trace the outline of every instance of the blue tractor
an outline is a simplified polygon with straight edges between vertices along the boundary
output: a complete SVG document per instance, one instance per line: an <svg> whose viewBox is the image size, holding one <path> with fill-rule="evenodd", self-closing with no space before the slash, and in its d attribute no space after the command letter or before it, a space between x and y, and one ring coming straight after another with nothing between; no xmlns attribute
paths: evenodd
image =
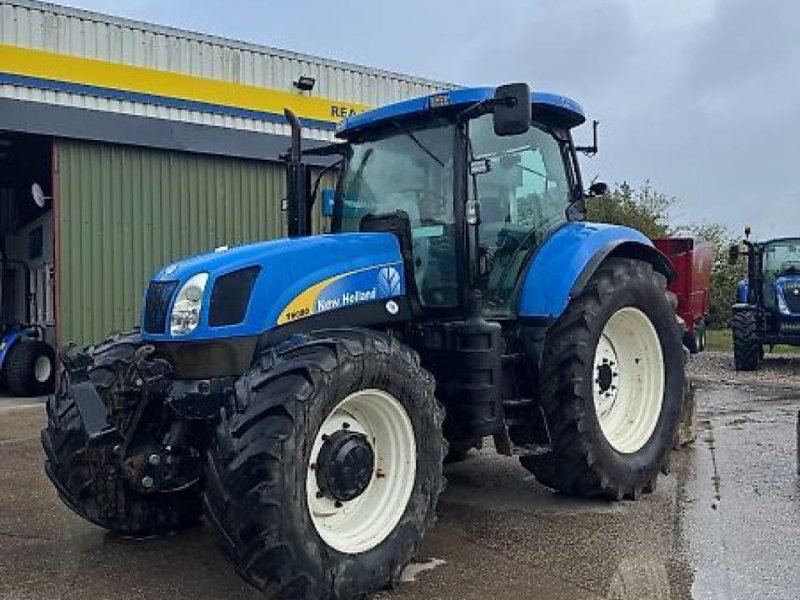
<svg viewBox="0 0 800 600"><path fill-rule="evenodd" d="M41 323L35 323L31 317L30 269L24 261L8 259L3 247L3 240L0 238L0 387L12 396L23 397L41 396L53 392L55 379L56 363L54 350L46 341L46 327Z"/></svg>
<svg viewBox="0 0 800 600"><path fill-rule="evenodd" d="M230 560L247 581L279 598L363 598L392 583L419 549L444 484L442 461L492 438L498 453L516 457L544 486L579 496L635 499L654 490L659 472L665 472L680 416L684 378L681 333L665 291L673 269L643 234L627 228L584 222L586 197L605 190L601 183L584 192L571 130L586 121L580 105L562 96L531 91L524 83L495 88L461 89L397 103L348 118L337 132L340 143L301 152L299 121L287 111L294 135L287 160L289 238L216 251L170 264L155 275L146 293L141 330L113 337L83 352L63 351L64 377L57 395L50 398L43 438L47 471L62 500L77 513L101 526L135 536L170 531L194 524L203 512ZM311 236L313 200L308 154L326 156L338 173L329 234Z"/></svg>
<svg viewBox="0 0 800 600"><path fill-rule="evenodd" d="M735 369L743 371L754 371L760 367L764 354L764 347L780 344L800 346L800 238L782 238L759 242L749 240L750 229L746 228L743 243L747 258L747 277L738 283L736 302L733 306L731 325L733 337ZM740 255L740 245L736 244L730 248L730 261L736 264Z"/></svg>

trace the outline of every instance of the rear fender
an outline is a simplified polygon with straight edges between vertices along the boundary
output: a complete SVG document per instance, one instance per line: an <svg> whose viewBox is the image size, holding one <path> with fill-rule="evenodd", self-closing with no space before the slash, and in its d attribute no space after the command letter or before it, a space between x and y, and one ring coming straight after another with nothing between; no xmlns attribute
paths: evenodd
<svg viewBox="0 0 800 600"><path fill-rule="evenodd" d="M608 258L619 257L638 259L650 263L656 271L662 273L670 282L677 276L668 258L653 246L652 241L639 231L622 226L580 222L571 222L563 226L548 238L533 257L523 277L518 304L518 316L537 319L554 320L561 316L572 298L581 292L601 264Z"/></svg>

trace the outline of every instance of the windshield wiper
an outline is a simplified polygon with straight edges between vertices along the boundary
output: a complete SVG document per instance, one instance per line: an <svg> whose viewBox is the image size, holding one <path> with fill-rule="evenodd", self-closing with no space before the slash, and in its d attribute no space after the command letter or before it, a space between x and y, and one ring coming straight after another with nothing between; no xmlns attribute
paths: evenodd
<svg viewBox="0 0 800 600"><path fill-rule="evenodd" d="M392 125L396 128L402 133L406 135L422 150L442 167L445 166L443 162L415 136L413 132L403 127L396 121L392 121Z"/></svg>

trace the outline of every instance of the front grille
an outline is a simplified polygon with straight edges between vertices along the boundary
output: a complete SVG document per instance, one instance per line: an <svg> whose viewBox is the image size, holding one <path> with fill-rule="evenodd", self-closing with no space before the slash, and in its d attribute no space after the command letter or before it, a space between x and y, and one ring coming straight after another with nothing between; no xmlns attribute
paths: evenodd
<svg viewBox="0 0 800 600"><path fill-rule="evenodd" d="M168 281L164 282L151 282L149 286L145 301L145 306L143 324L144 331L153 334L161 334L166 333L168 312L173 295L178 285L179 281Z"/></svg>
<svg viewBox="0 0 800 600"><path fill-rule="evenodd" d="M788 333L800 334L800 321L782 321L780 325L781 332Z"/></svg>
<svg viewBox="0 0 800 600"><path fill-rule="evenodd" d="M781 287L787 305L790 311L794 314L800 314L800 281L790 281L784 283Z"/></svg>
<svg viewBox="0 0 800 600"><path fill-rule="evenodd" d="M213 327L237 324L243 322L255 281L260 271L260 267L256 266L235 271L218 278L215 283L210 302L209 319L209 325Z"/></svg>

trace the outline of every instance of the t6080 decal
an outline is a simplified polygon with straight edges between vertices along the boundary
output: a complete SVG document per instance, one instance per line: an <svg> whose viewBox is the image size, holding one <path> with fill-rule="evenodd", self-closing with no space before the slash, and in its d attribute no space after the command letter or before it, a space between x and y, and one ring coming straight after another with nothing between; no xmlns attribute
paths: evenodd
<svg viewBox="0 0 800 600"><path fill-rule="evenodd" d="M401 261L367 268L338 275L322 281L308 288L288 303L279 316L277 324L280 325L316 314L348 307L364 303L404 295L405 285Z"/></svg>

